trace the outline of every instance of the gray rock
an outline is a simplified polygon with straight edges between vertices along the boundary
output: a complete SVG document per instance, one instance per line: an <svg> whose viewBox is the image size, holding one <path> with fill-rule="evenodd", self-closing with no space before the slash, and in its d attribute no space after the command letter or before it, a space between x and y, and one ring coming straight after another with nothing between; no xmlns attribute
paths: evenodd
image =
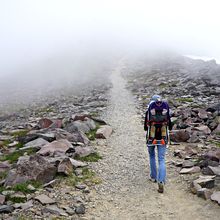
<svg viewBox="0 0 220 220"><path fill-rule="evenodd" d="M71 160L68 158L66 158L62 160L58 166L58 173L60 173L64 174L68 176L72 174L73 172L73 166Z"/></svg>
<svg viewBox="0 0 220 220"><path fill-rule="evenodd" d="M71 148L73 148L72 144L67 140L65 139L61 139L57 141L53 141L53 142L46 145L41 148L37 153L38 154L46 156L47 155L53 156L58 155L65 155L66 151Z"/></svg>
<svg viewBox="0 0 220 220"><path fill-rule="evenodd" d="M43 204L43 205L48 204L52 204L57 203L55 201L46 195L44 194L43 194L36 196L35 199L36 200Z"/></svg>
<svg viewBox="0 0 220 220"><path fill-rule="evenodd" d="M28 202L21 204L21 208L24 210L28 209L32 207L33 207L33 202L34 201L30 200Z"/></svg>
<svg viewBox="0 0 220 220"><path fill-rule="evenodd" d="M220 134L220 122L218 125L212 133L216 134Z"/></svg>
<svg viewBox="0 0 220 220"><path fill-rule="evenodd" d="M195 130L202 132L202 133L207 135L212 133L211 132L211 131L208 126L204 125L201 125L197 127L194 127L194 131Z"/></svg>
<svg viewBox="0 0 220 220"><path fill-rule="evenodd" d="M68 216L68 214L63 210L59 208L55 205L50 205L46 207L43 209L44 214L45 213L50 213L55 215L64 216Z"/></svg>
<svg viewBox="0 0 220 220"><path fill-rule="evenodd" d="M87 166L87 163L85 163L81 161L80 161L70 158L70 160L74 168L74 169L79 167L83 167Z"/></svg>
<svg viewBox="0 0 220 220"><path fill-rule="evenodd" d="M196 166L195 167L189 168L185 168L181 169L180 174L188 174L199 173L201 171L200 167Z"/></svg>
<svg viewBox="0 0 220 220"><path fill-rule="evenodd" d="M9 213L13 212L14 208L12 206L8 205L4 205L0 206L0 213Z"/></svg>
<svg viewBox="0 0 220 220"><path fill-rule="evenodd" d="M191 191L193 194L197 194L197 191L201 189L202 188L195 180L191 183L190 187Z"/></svg>
<svg viewBox="0 0 220 220"><path fill-rule="evenodd" d="M84 204L80 204L77 208L76 206L75 213L78 214L85 214L85 208Z"/></svg>
<svg viewBox="0 0 220 220"><path fill-rule="evenodd" d="M190 168L194 166L194 162L193 162L189 160L184 160L182 164L182 167L185 168Z"/></svg>
<svg viewBox="0 0 220 220"><path fill-rule="evenodd" d="M216 176L200 176L199 179L195 180L194 182L198 184L203 188L207 188L210 189L214 187L214 181L215 183L214 177Z"/></svg>
<svg viewBox="0 0 220 220"><path fill-rule="evenodd" d="M41 119L40 119L38 123L38 125L40 129L49 128L53 123L53 121L49 119L45 118Z"/></svg>
<svg viewBox="0 0 220 220"><path fill-rule="evenodd" d="M214 192L211 196L211 200L218 202L219 206L220 204L220 191L216 191L218 192Z"/></svg>
<svg viewBox="0 0 220 220"><path fill-rule="evenodd" d="M97 130L96 134L96 138L101 138L105 139L109 138L112 133L113 130L112 129L109 125L104 125L102 126Z"/></svg>
<svg viewBox="0 0 220 220"><path fill-rule="evenodd" d="M200 118L204 120L204 119L208 119L208 115L206 111L207 110L201 109L200 108L198 114L199 118Z"/></svg>
<svg viewBox="0 0 220 220"><path fill-rule="evenodd" d="M197 196L202 198L206 200L210 199L211 197L212 192L208 189L204 188L202 188L197 191Z"/></svg>
<svg viewBox="0 0 220 220"><path fill-rule="evenodd" d="M23 150L31 148L41 149L41 147L43 147L45 145L49 143L49 142L45 140L42 138L38 138L34 140L25 144L26 145L22 148L20 149Z"/></svg>
<svg viewBox="0 0 220 220"><path fill-rule="evenodd" d="M211 172L210 171L211 175L215 175L220 176L220 166L216 167L209 166L207 167Z"/></svg>
<svg viewBox="0 0 220 220"><path fill-rule="evenodd" d="M75 149L75 155L80 157L84 157L89 155L95 152L96 151L92 148L94 147L88 146L83 147L81 146L77 146Z"/></svg>
<svg viewBox="0 0 220 220"><path fill-rule="evenodd" d="M3 161L5 162L0 162L0 173L7 171L11 168L11 164L7 161Z"/></svg>

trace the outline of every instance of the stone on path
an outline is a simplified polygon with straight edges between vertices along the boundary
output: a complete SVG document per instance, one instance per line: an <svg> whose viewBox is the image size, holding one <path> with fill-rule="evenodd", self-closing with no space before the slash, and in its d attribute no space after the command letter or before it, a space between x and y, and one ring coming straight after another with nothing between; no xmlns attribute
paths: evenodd
<svg viewBox="0 0 220 220"><path fill-rule="evenodd" d="M36 196L35 199L36 200L43 204L43 205L48 204L52 204L57 203L55 201L46 195L44 194L43 194Z"/></svg>
<svg viewBox="0 0 220 220"><path fill-rule="evenodd" d="M211 200L218 202L219 206L220 204L220 191L216 191L218 192L214 192L211 196Z"/></svg>
<svg viewBox="0 0 220 220"><path fill-rule="evenodd" d="M59 208L55 205L50 205L46 207L42 210L44 213L50 213L55 215L64 216L68 216L68 215L64 210Z"/></svg>
<svg viewBox="0 0 220 220"><path fill-rule="evenodd" d="M112 133L113 130L112 129L109 125L105 125L101 126L97 131L96 134L96 138L100 138L105 139L109 138Z"/></svg>
<svg viewBox="0 0 220 220"><path fill-rule="evenodd" d="M189 168L185 168L181 169L180 174L190 174L199 173L201 171L200 167L196 166L195 167Z"/></svg>

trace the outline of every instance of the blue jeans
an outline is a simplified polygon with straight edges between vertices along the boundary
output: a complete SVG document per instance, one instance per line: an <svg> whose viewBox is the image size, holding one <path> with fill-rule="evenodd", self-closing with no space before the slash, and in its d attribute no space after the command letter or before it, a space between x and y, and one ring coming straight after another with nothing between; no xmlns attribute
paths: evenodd
<svg viewBox="0 0 220 220"><path fill-rule="evenodd" d="M158 172L157 170L156 162L155 157L155 148L156 146L148 146L148 150L150 159L150 174L151 178L152 178L158 181L158 182L162 182L165 183L166 177L166 168L165 161L166 145L159 145L161 146L157 146L158 155ZM158 176L157 174L158 173Z"/></svg>

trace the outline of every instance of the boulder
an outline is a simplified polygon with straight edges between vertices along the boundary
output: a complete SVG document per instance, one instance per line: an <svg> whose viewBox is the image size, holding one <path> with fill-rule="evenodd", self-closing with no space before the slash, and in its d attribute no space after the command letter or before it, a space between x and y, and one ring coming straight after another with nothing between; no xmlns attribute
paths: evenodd
<svg viewBox="0 0 220 220"><path fill-rule="evenodd" d="M50 156L61 155L65 155L66 151L70 149L71 148L73 148L72 144L67 140L65 139L59 139L61 140L54 141L42 147L37 153L37 154L45 156L50 155Z"/></svg>
<svg viewBox="0 0 220 220"><path fill-rule="evenodd" d="M196 166L195 167L189 168L185 168L181 169L180 174L190 174L199 173L201 171L200 167Z"/></svg>
<svg viewBox="0 0 220 220"><path fill-rule="evenodd" d="M198 180L197 178L194 182L198 184L203 188L207 188L210 189L214 187L214 181L215 183L214 177L216 176L200 176Z"/></svg>
<svg viewBox="0 0 220 220"><path fill-rule="evenodd" d="M105 139L109 138L112 133L113 130L112 129L109 125L105 125L101 126L97 131L96 134L96 138L100 138Z"/></svg>
<svg viewBox="0 0 220 220"><path fill-rule="evenodd" d="M95 153L95 152L94 148L90 146L86 146L82 147L83 146L77 146L75 149L75 155L79 157L84 157L89 155L93 153Z"/></svg>
<svg viewBox="0 0 220 220"><path fill-rule="evenodd" d="M212 194L212 193L209 189L203 188L199 189L197 192L197 196L202 198L206 200L210 199Z"/></svg>
<svg viewBox="0 0 220 220"><path fill-rule="evenodd" d="M188 131L184 129L180 130L175 130L170 133L170 137L171 141L178 142L186 142L190 137L190 135Z"/></svg>
<svg viewBox="0 0 220 220"><path fill-rule="evenodd" d="M216 134L220 134L220 124L218 124L218 125L212 133Z"/></svg>
<svg viewBox="0 0 220 220"><path fill-rule="evenodd" d="M198 114L199 118L200 118L204 120L204 119L208 119L208 115L206 111L207 110L201 109L200 108Z"/></svg>
<svg viewBox="0 0 220 220"><path fill-rule="evenodd" d="M58 166L58 173L60 173L64 174L68 176L72 174L73 172L73 166L71 160L68 158L66 158L62 160Z"/></svg>
<svg viewBox="0 0 220 220"><path fill-rule="evenodd" d="M208 166L207 169L211 172L208 172L212 175L220 176L220 166L216 167Z"/></svg>
<svg viewBox="0 0 220 220"><path fill-rule="evenodd" d="M62 129L56 129L56 134L55 132L56 140L63 139L67 139L69 142L74 143L82 143L86 145L89 143L89 140L85 134L79 131L76 131L72 133L69 133L69 132Z"/></svg>
<svg viewBox="0 0 220 220"><path fill-rule="evenodd" d="M211 134L211 131L208 126L204 125L201 125L197 127L194 127L194 131L195 130L207 135Z"/></svg>
<svg viewBox="0 0 220 220"><path fill-rule="evenodd" d="M80 131L84 133L86 133L90 131L91 130L87 123L84 121L75 121L73 122L72 122L66 125L64 129L69 132L72 133L77 132L75 131Z"/></svg>
<svg viewBox="0 0 220 220"><path fill-rule="evenodd" d="M215 149L217 150L211 150L207 152L202 156L206 159L207 159L219 162L220 160L220 149Z"/></svg>
<svg viewBox="0 0 220 220"><path fill-rule="evenodd" d="M53 121L47 118L43 118L41 119L40 119L38 123L38 127L41 129L49 128L53 123Z"/></svg>
<svg viewBox="0 0 220 220"><path fill-rule="evenodd" d="M22 183L33 180L43 183L46 183L54 179L57 169L54 165L49 163L45 158L39 155L33 155L35 156L30 156L29 160L19 164L15 169L10 170L6 178L5 182L5 186L12 186L19 183Z"/></svg>
<svg viewBox="0 0 220 220"><path fill-rule="evenodd" d="M218 192L214 192L211 196L211 200L218 202L219 206L220 204L220 191L216 191Z"/></svg>
<svg viewBox="0 0 220 220"><path fill-rule="evenodd" d="M25 146L19 149L23 150L31 148L39 149L37 150L41 149L41 147L49 143L49 142L45 140L42 138L38 138L25 144Z"/></svg>

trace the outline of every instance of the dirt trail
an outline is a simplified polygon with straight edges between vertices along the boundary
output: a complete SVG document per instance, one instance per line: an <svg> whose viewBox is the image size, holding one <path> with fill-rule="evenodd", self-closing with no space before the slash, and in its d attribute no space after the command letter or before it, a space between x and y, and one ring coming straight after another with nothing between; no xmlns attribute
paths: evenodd
<svg viewBox="0 0 220 220"><path fill-rule="evenodd" d="M179 177L170 166L167 166L168 178L164 194L157 193L157 184L153 183L148 180L149 173L148 158L143 129L140 116L136 114L135 102L130 93L125 87L126 83L120 74L120 67L113 72L111 77L113 85L110 96L111 96L107 112L104 119L109 122L115 131L108 141L103 141L102 146L98 149L104 159L93 165L97 173L103 180L102 184L96 186L95 192L92 192L92 202L85 218L89 219L134 220L154 219L155 220L185 219L201 220L206 219L219 220L220 212L220 207L216 204L204 200L185 191L187 186L181 184ZM170 161L169 152L167 154L167 161Z"/></svg>

